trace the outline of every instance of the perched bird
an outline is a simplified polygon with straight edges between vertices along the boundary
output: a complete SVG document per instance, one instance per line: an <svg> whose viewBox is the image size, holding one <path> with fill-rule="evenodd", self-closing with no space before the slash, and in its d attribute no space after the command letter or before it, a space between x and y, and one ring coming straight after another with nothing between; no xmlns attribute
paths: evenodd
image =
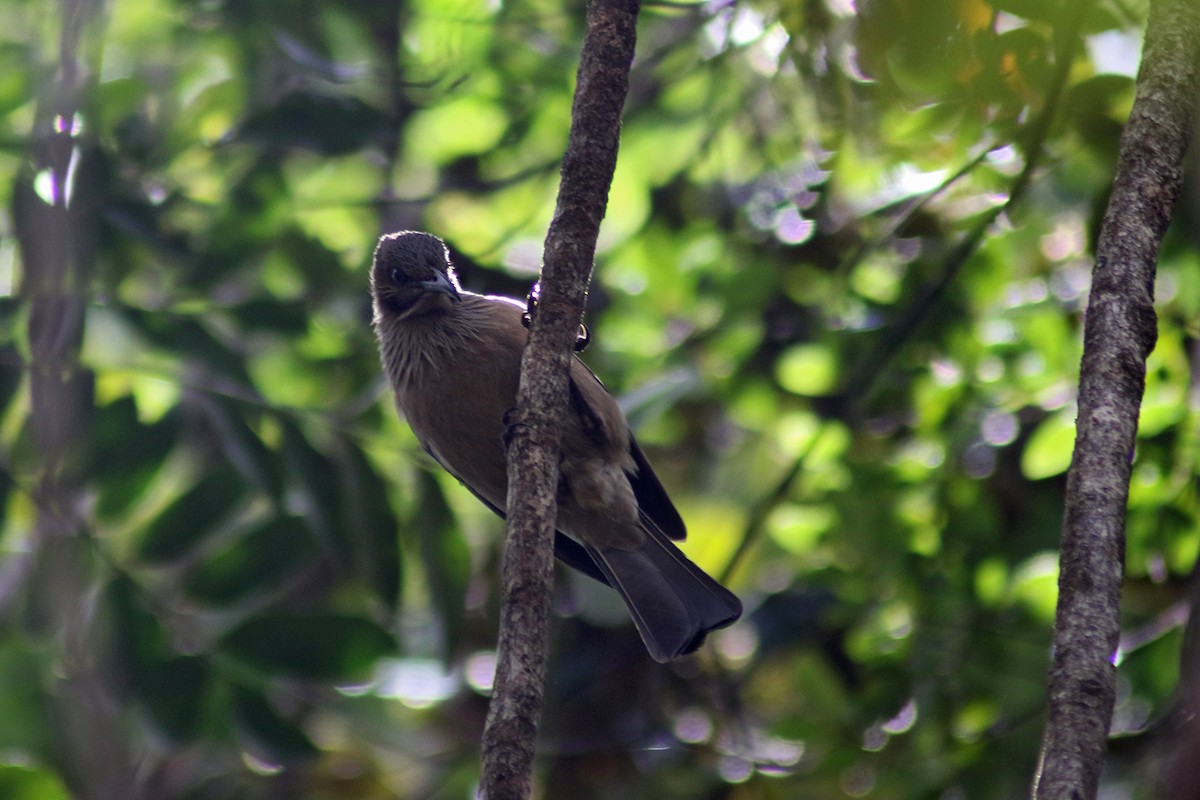
<svg viewBox="0 0 1200 800"><path fill-rule="evenodd" d="M383 367L394 391L396 404L427 452L492 510L504 516L507 496L506 413L515 408L521 359L528 332L522 322L524 304L505 298L471 293L460 288L443 241L427 233L406 231L383 236L375 251L371 279L375 328ZM615 401L592 372L576 357L570 367L570 406L561 431L555 553L563 562L614 588L622 597L651 656L661 663L696 650L708 631L734 623L743 610L737 597L690 562L671 541L685 538L685 525L639 447Z"/></svg>

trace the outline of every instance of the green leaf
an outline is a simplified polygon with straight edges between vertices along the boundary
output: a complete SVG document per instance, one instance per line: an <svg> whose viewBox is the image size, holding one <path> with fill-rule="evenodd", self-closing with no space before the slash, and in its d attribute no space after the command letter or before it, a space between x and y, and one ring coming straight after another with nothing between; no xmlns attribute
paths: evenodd
<svg viewBox="0 0 1200 800"><path fill-rule="evenodd" d="M71 795L60 776L43 768L20 765L0 765L0 796L8 800L71 800Z"/></svg>
<svg viewBox="0 0 1200 800"><path fill-rule="evenodd" d="M206 539L218 530L221 523L226 520L245 495L244 481L240 474L225 465L209 472L196 484L175 500L147 526L137 545L138 558L148 563L161 564L180 559L188 555Z"/></svg>
<svg viewBox="0 0 1200 800"><path fill-rule="evenodd" d="M29 50L35 46L30 40L15 42L10 41L0 43L0 100L0 115L5 116L27 101L31 83L36 82L36 77L28 67L36 57Z"/></svg>
<svg viewBox="0 0 1200 800"><path fill-rule="evenodd" d="M285 262L298 273L300 284L309 296L317 292L330 290L340 286L345 272L343 263L337 254L324 245L320 239L307 235L300 227L290 227L275 241L275 246ZM277 303L279 298L273 298Z"/></svg>
<svg viewBox="0 0 1200 800"><path fill-rule="evenodd" d="M251 387L252 382L246 370L243 357L217 336L209 328L209 322L202 317L160 312L150 312L123 306L121 312L134 328L152 342L156 347L169 354L177 361L191 361L212 373L232 379L240 386Z"/></svg>
<svg viewBox="0 0 1200 800"><path fill-rule="evenodd" d="M1045 552L1032 556L1013 570L1011 581L1011 590L1015 599L1028 607L1030 611L1038 615L1049 624L1054 618L1058 593L1058 575L1059 569L1058 554L1054 552Z"/></svg>
<svg viewBox="0 0 1200 800"><path fill-rule="evenodd" d="M245 419L246 405L212 394L201 399L199 405L207 414L213 429L219 434L223 450L230 463L251 483L277 501L281 498L283 490L283 477L279 456L270 450Z"/></svg>
<svg viewBox="0 0 1200 800"><path fill-rule="evenodd" d="M139 586L127 576L121 575L110 581L101 594L101 604L103 616L111 627L111 643L113 655L134 685L139 682L150 666L170 657L174 653L161 622L146 605Z"/></svg>
<svg viewBox="0 0 1200 800"><path fill-rule="evenodd" d="M833 527L837 517L832 508L825 506L813 505L787 504L779 507L768 518L767 529L773 540L787 551L801 555L808 553L814 548L822 535Z"/></svg>
<svg viewBox="0 0 1200 800"><path fill-rule="evenodd" d="M221 640L220 648L230 656L265 672L310 680L335 682L365 679L378 659L396 650L395 638L387 631L365 618L333 613L304 614L277 612L253 618L238 626Z"/></svg>
<svg viewBox="0 0 1200 800"><path fill-rule="evenodd" d="M48 712L52 702L46 691L46 675L51 666L40 648L31 648L26 638L10 634L0 638L0 721L0 752L21 752L35 754L49 754L53 752L58 730ZM0 789L0 797L9 797L7 793Z"/></svg>
<svg viewBox="0 0 1200 800"><path fill-rule="evenodd" d="M384 142L390 130L387 118L378 111L355 98L325 95L307 91L294 91L284 96L274 106L254 112L242 123L238 138L268 148L301 148L328 155L345 154Z"/></svg>
<svg viewBox="0 0 1200 800"><path fill-rule="evenodd" d="M316 757L320 752L300 726L281 716L261 693L238 685L233 693L234 717L240 732L248 739L252 746L260 751L259 755L272 762L288 764Z"/></svg>
<svg viewBox="0 0 1200 800"><path fill-rule="evenodd" d="M294 487L292 491L296 498L302 518L316 540L342 562L353 563L353 553L349 535L342 524L343 498L338 482L330 477L339 474L338 465L312 445L303 430L292 419L282 419L282 452Z"/></svg>
<svg viewBox="0 0 1200 800"><path fill-rule="evenodd" d="M501 107L480 98L463 97L416 113L408 129L409 145L417 155L434 163L448 163L463 156L483 154L494 148L504 132L507 119Z"/></svg>
<svg viewBox="0 0 1200 800"><path fill-rule="evenodd" d="M309 319L306 307L301 302L284 302L277 297L250 300L228 308L228 312L244 330L263 330L292 335L303 335L308 329Z"/></svg>
<svg viewBox="0 0 1200 800"><path fill-rule="evenodd" d="M804 344L791 347L780 356L776 368L776 376L781 386L788 391L796 394L808 396L820 396L828 393L834 388L837 377L837 366L832 349L824 345L812 344Z"/></svg>
<svg viewBox="0 0 1200 800"><path fill-rule="evenodd" d="M455 656L456 643L460 641L465 612L465 595L470 575L470 560L469 549L438 482L429 472L421 471L416 488L419 498L415 512L406 527L407 535L415 539L427 585L431 594L431 600L442 629L443 657L448 660Z"/></svg>
<svg viewBox="0 0 1200 800"><path fill-rule="evenodd" d="M181 437L178 414L168 413L149 426L139 422L137 405L132 396L125 396L97 410L93 420L93 436L90 474L94 476L99 494L96 512L102 518L116 518L127 512L132 504L142 496Z"/></svg>
<svg viewBox="0 0 1200 800"><path fill-rule="evenodd" d="M210 672L208 658L200 656L181 656L152 665L142 670L133 688L157 729L176 743L190 742L200 734Z"/></svg>
<svg viewBox="0 0 1200 800"><path fill-rule="evenodd" d="M390 503L388 488L362 450L346 441L338 459L341 467L339 471L346 500L343 509L346 529L354 548L356 565L386 609L394 614L399 603L402 580L402 559L399 546L399 525Z"/></svg>
<svg viewBox="0 0 1200 800"><path fill-rule="evenodd" d="M306 563L316 555L310 532L302 520L296 517L279 517L268 521L238 538L227 547L207 558L188 574L183 583L184 591L198 601L211 606L222 607L233 605L253 595L268 592L279 586L297 567Z"/></svg>
<svg viewBox="0 0 1200 800"><path fill-rule="evenodd" d="M1028 480L1039 480L1062 474L1070 467L1075 437L1075 414L1073 406L1057 412L1043 420L1032 433L1025 445L1021 457L1021 471Z"/></svg>

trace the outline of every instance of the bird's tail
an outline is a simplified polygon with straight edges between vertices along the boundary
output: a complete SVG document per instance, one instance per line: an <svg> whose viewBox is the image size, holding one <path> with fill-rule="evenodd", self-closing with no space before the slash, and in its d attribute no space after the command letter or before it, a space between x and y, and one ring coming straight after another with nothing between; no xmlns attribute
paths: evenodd
<svg viewBox="0 0 1200 800"><path fill-rule="evenodd" d="M613 547L599 548L587 546L588 551L607 580L621 595L651 656L661 663L692 652L700 646L709 631L730 625L741 615L742 605L735 595L692 563L669 539L651 523L645 525L647 532L643 545L638 550L626 550Z"/></svg>

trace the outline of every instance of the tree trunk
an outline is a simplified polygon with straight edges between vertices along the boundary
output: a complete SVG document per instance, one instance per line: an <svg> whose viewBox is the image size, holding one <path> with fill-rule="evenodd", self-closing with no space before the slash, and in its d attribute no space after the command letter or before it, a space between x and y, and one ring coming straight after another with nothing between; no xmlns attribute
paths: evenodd
<svg viewBox="0 0 1200 800"><path fill-rule="evenodd" d="M1193 0L1153 0L1135 101L1122 137L1112 192L1100 233L1086 317L1078 403L1077 436L1068 482L1062 536L1058 603L1049 686L1049 712L1034 792L1038 800L1095 798L1103 765L1115 693L1114 654L1119 635L1118 613L1124 562L1126 502L1147 358L1157 338L1153 300L1156 260L1181 185L1183 157L1190 139L1200 91L1200 6Z"/></svg>

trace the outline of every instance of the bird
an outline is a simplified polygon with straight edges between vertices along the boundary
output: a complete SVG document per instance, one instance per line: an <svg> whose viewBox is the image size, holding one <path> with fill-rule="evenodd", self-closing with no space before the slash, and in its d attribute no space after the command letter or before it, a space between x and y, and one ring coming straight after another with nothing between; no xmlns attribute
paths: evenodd
<svg viewBox="0 0 1200 800"><path fill-rule="evenodd" d="M381 236L374 252L370 279L374 327L384 373L390 383L396 406L427 453L492 511L504 517L507 497L507 416L515 409L522 354L527 338L526 305L514 299L470 292L461 287L444 241L422 231L401 231ZM673 542L686 538L686 526L633 435L614 397L576 355L569 370L569 407L562 421L554 554L566 564L618 591L650 656L661 664L697 650L709 632L733 624L743 612L738 597L690 561Z"/></svg>

